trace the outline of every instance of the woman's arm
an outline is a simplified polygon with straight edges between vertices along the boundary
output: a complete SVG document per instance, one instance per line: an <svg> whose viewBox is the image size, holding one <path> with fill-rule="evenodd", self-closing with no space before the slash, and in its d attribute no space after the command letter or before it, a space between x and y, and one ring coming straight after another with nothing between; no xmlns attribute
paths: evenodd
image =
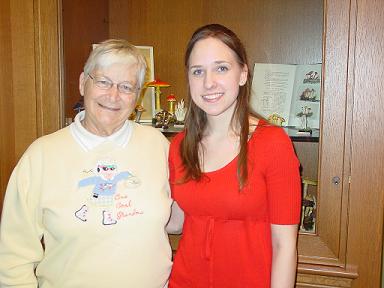
<svg viewBox="0 0 384 288"><path fill-rule="evenodd" d="M175 200L172 205L171 212L170 220L167 224L166 229L167 233L172 234L181 234L183 226L184 218L184 213L176 202Z"/></svg>
<svg viewBox="0 0 384 288"><path fill-rule="evenodd" d="M298 225L281 225L271 224L272 238L272 263L271 284L271 288L293 288L295 284L297 263L297 243Z"/></svg>

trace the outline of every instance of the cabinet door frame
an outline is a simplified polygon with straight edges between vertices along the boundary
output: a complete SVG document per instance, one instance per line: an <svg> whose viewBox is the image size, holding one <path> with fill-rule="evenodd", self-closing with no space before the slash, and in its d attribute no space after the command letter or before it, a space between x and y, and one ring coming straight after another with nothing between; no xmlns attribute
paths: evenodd
<svg viewBox="0 0 384 288"><path fill-rule="evenodd" d="M315 234L300 234L298 247L299 253L299 271L304 271L308 269L312 269L311 265L322 265L343 269L347 268L346 255L348 228L348 207L350 164L350 136L352 108L352 94L351 87L352 75L350 67L353 67L353 54L354 24L352 20L356 18L356 7L353 1L345 0L324 0L323 56L322 81L321 124L319 150L319 176L317 218L317 229ZM338 185L333 182L334 177L340 177Z"/></svg>

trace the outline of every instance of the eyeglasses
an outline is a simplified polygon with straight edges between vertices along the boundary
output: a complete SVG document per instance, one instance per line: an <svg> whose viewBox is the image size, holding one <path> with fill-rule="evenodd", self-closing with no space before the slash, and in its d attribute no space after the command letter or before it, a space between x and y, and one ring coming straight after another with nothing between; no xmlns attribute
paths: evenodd
<svg viewBox="0 0 384 288"><path fill-rule="evenodd" d="M117 168L114 166L98 166L97 169L99 173L100 169L102 169L104 171L109 171L107 170L112 171L113 171Z"/></svg>
<svg viewBox="0 0 384 288"><path fill-rule="evenodd" d="M108 90L112 88L114 84L116 84L118 91L125 94L132 94L137 92L138 88L137 87L133 87L131 83L127 82L115 83L106 77L100 76L93 76L89 74L87 75L92 79L94 84L99 88L103 90Z"/></svg>

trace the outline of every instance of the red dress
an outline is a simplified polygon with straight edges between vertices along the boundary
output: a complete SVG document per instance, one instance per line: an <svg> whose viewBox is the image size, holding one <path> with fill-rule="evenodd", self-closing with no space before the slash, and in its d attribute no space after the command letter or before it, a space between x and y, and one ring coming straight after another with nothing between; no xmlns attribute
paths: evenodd
<svg viewBox="0 0 384 288"><path fill-rule="evenodd" d="M289 138L282 128L268 125L262 120L248 142L249 160L248 184L239 193L236 172L237 157L221 169L205 174L200 182L192 181L182 184L174 184L183 174L179 150L179 145L185 134L181 133L175 137L171 144L170 153L170 177L173 197L184 211L185 217L183 232L175 258L169 284L169 288L236 288L255 287L266 288L270 287L272 249L271 244L271 224L299 224L301 201L301 191L298 161Z"/></svg>

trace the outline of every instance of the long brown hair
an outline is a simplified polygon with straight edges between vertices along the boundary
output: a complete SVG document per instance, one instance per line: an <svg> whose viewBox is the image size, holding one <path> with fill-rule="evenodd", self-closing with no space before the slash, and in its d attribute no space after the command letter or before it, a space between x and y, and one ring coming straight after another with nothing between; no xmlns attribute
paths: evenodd
<svg viewBox="0 0 384 288"><path fill-rule="evenodd" d="M201 142L207 123L207 118L206 113L197 106L191 99L190 91L189 90L188 109L185 122L185 136L181 143L181 156L184 167L184 177L183 181L195 180L200 181L202 174L199 158L199 143ZM231 125L234 130L238 127L240 127L239 135L240 139L240 151L238 157L237 170L237 174L240 190L246 183L248 178L247 159L248 150L247 145L249 130L249 113L250 77L248 72L246 84L240 86L234 113L231 120ZM235 33L226 27L219 24L210 24L199 28L195 31L188 43L185 55L185 69L188 71L190 55L196 43L201 40L208 38L214 38L221 41L234 51L238 62L241 67L248 66L248 62L246 52L244 47L240 40Z"/></svg>

